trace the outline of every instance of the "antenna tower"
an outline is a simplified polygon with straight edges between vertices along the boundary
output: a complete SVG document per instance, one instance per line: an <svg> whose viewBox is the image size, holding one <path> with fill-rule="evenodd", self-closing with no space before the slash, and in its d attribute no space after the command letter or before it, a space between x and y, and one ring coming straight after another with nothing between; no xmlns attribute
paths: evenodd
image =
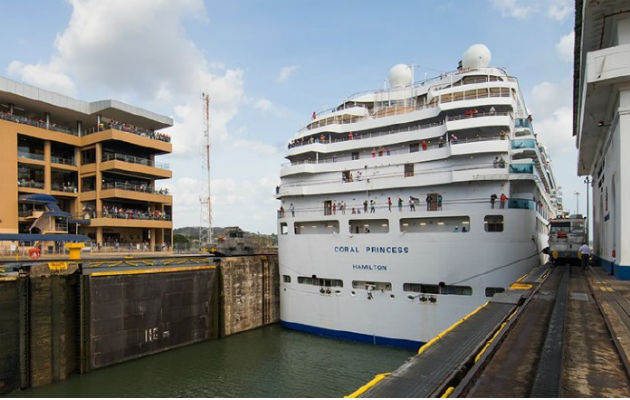
<svg viewBox="0 0 630 400"><path fill-rule="evenodd" d="M210 250L213 244L212 235L212 219L211 196L210 160L210 137L209 133L210 123L210 110L209 108L210 98L208 93L202 93L203 119L203 133L205 141L205 146L203 149L203 167L204 167L207 180L207 196L200 196L201 212L199 238L200 247L203 249L204 247Z"/></svg>

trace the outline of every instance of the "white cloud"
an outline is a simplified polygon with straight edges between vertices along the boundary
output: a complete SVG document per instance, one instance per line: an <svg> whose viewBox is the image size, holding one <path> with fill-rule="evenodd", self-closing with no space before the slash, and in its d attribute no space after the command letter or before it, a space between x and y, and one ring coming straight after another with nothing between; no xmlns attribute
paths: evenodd
<svg viewBox="0 0 630 400"><path fill-rule="evenodd" d="M493 5L497 8L501 10L503 16L513 17L519 19L524 19L531 15L534 10L530 5L522 5L519 1L515 0L492 0Z"/></svg>
<svg viewBox="0 0 630 400"><path fill-rule="evenodd" d="M572 136L572 125L573 121L571 103L571 79L569 78L559 83L543 82L533 87L530 99L530 107L534 120L534 126L535 130L540 136L541 142L546 145L552 158L554 158L574 148L574 140Z"/></svg>
<svg viewBox="0 0 630 400"><path fill-rule="evenodd" d="M500 10L503 16L519 19L525 19L536 14L543 14L548 18L558 21L564 20L568 16L572 14L573 10L573 2L570 0L491 0L492 5L496 8Z"/></svg>
<svg viewBox="0 0 630 400"><path fill-rule="evenodd" d="M572 14L574 9L573 1L569 0L553 0L549 6L547 10L547 16L552 19L559 21Z"/></svg>
<svg viewBox="0 0 630 400"><path fill-rule="evenodd" d="M211 115L214 134L223 139L228 133L227 124L237 113L244 96L243 83L243 71L236 69L225 69L222 63L208 61L195 43L186 36L182 23L188 19L204 19L205 9L202 0L135 0L131 8L127 0L70 0L73 10L68 26L56 39L54 53L49 62L26 65L18 61L12 62L8 69L10 74L35 85L76 96L76 86L88 91L100 88L117 99L131 97L141 104L154 103L175 111L176 126L171 130L175 155L182 155L198 147L202 131L201 92L208 92L211 96Z"/></svg>
<svg viewBox="0 0 630 400"><path fill-rule="evenodd" d="M292 66L286 66L281 68L279 75L276 80L280 83L283 83L287 81L296 70L297 70L298 66L294 65L290 65Z"/></svg>
<svg viewBox="0 0 630 400"><path fill-rule="evenodd" d="M566 35L562 36L555 46L556 51L559 57L563 60L569 62L573 62L574 52L574 31L572 31Z"/></svg>
<svg viewBox="0 0 630 400"><path fill-rule="evenodd" d="M43 87L62 94L70 96L76 96L76 86L70 77L62 71L58 61L54 60L47 64L24 64L19 61L12 61L7 68L7 72L9 76L19 77L23 81L38 87Z"/></svg>
<svg viewBox="0 0 630 400"><path fill-rule="evenodd" d="M269 110L273 107L273 103L269 100L265 98L257 99L254 103L254 108L265 111Z"/></svg>
<svg viewBox="0 0 630 400"><path fill-rule="evenodd" d="M236 140L231 143L234 148L242 148L249 149L255 152L259 155L264 156L268 156L275 155L279 154L279 150L274 146L264 143L256 141L244 140Z"/></svg>

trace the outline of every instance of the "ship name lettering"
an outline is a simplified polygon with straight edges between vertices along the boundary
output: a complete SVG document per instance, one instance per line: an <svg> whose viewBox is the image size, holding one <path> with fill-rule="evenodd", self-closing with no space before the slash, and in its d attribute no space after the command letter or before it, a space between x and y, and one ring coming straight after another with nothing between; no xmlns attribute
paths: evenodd
<svg viewBox="0 0 630 400"><path fill-rule="evenodd" d="M405 254L409 252L409 248L408 247L394 246L386 246L388 247L380 246L366 246L365 251L367 252L366 253L401 254L405 253Z"/></svg>
<svg viewBox="0 0 630 400"><path fill-rule="evenodd" d="M358 247L354 246L335 246L334 248L334 252L347 253L357 253L359 252Z"/></svg>

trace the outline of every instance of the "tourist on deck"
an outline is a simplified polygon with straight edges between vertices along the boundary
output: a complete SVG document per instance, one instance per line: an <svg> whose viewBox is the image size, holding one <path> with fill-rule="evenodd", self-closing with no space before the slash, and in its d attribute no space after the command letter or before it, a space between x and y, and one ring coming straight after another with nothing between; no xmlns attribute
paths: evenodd
<svg viewBox="0 0 630 400"><path fill-rule="evenodd" d="M375 202L374 200L370 200L370 213L374 213L375 211Z"/></svg>
<svg viewBox="0 0 630 400"><path fill-rule="evenodd" d="M333 200L332 207L332 214L336 215L337 206L335 202Z"/></svg>
<svg viewBox="0 0 630 400"><path fill-rule="evenodd" d="M415 202L413 197L411 195L409 198L409 203L410 211L415 211Z"/></svg>
<svg viewBox="0 0 630 400"><path fill-rule="evenodd" d="M363 203L364 212L367 213L368 209L368 202L366 199Z"/></svg>
<svg viewBox="0 0 630 400"><path fill-rule="evenodd" d="M427 211L430 211L431 204L433 199L432 194L428 193L425 199L426 203Z"/></svg>
<svg viewBox="0 0 630 400"><path fill-rule="evenodd" d="M494 209L496 198L497 200L497 196L496 194L492 194L490 197L491 208Z"/></svg>
<svg viewBox="0 0 630 400"><path fill-rule="evenodd" d="M422 147L423 152L425 150L427 150L428 146L427 142L424 140L423 140L421 145Z"/></svg>
<svg viewBox="0 0 630 400"><path fill-rule="evenodd" d="M295 218L295 208L293 203L290 203L290 207L289 208L293 218L294 216Z"/></svg>
<svg viewBox="0 0 630 400"><path fill-rule="evenodd" d="M401 212L403 207L403 199L400 197L398 197L398 206L399 212Z"/></svg>
<svg viewBox="0 0 630 400"><path fill-rule="evenodd" d="M503 192L500 197L500 207L501 209L505 208L505 204L507 199L507 197Z"/></svg>
<svg viewBox="0 0 630 400"><path fill-rule="evenodd" d="M392 202L391 197L388 197L387 201L388 207L389 212L391 212Z"/></svg>

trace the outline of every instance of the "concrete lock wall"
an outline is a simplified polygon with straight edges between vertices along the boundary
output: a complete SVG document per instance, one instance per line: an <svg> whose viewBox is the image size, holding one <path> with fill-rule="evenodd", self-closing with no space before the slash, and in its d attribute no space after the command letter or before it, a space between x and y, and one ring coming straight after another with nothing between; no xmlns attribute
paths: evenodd
<svg viewBox="0 0 630 400"><path fill-rule="evenodd" d="M216 267L178 265L168 271L155 268L148 270L124 270L113 268L94 273L85 263L45 263L22 265L20 274L0 275L0 395L17 389L39 386L63 380L72 372L83 372L200 341L226 336L279 321L279 276L277 254L221 258Z"/></svg>
<svg viewBox="0 0 630 400"><path fill-rule="evenodd" d="M222 310L221 329L221 337L256 328L279 321L279 280L278 259L277 255L258 255L252 256L228 257L221 259L220 265L221 281L221 306Z"/></svg>

